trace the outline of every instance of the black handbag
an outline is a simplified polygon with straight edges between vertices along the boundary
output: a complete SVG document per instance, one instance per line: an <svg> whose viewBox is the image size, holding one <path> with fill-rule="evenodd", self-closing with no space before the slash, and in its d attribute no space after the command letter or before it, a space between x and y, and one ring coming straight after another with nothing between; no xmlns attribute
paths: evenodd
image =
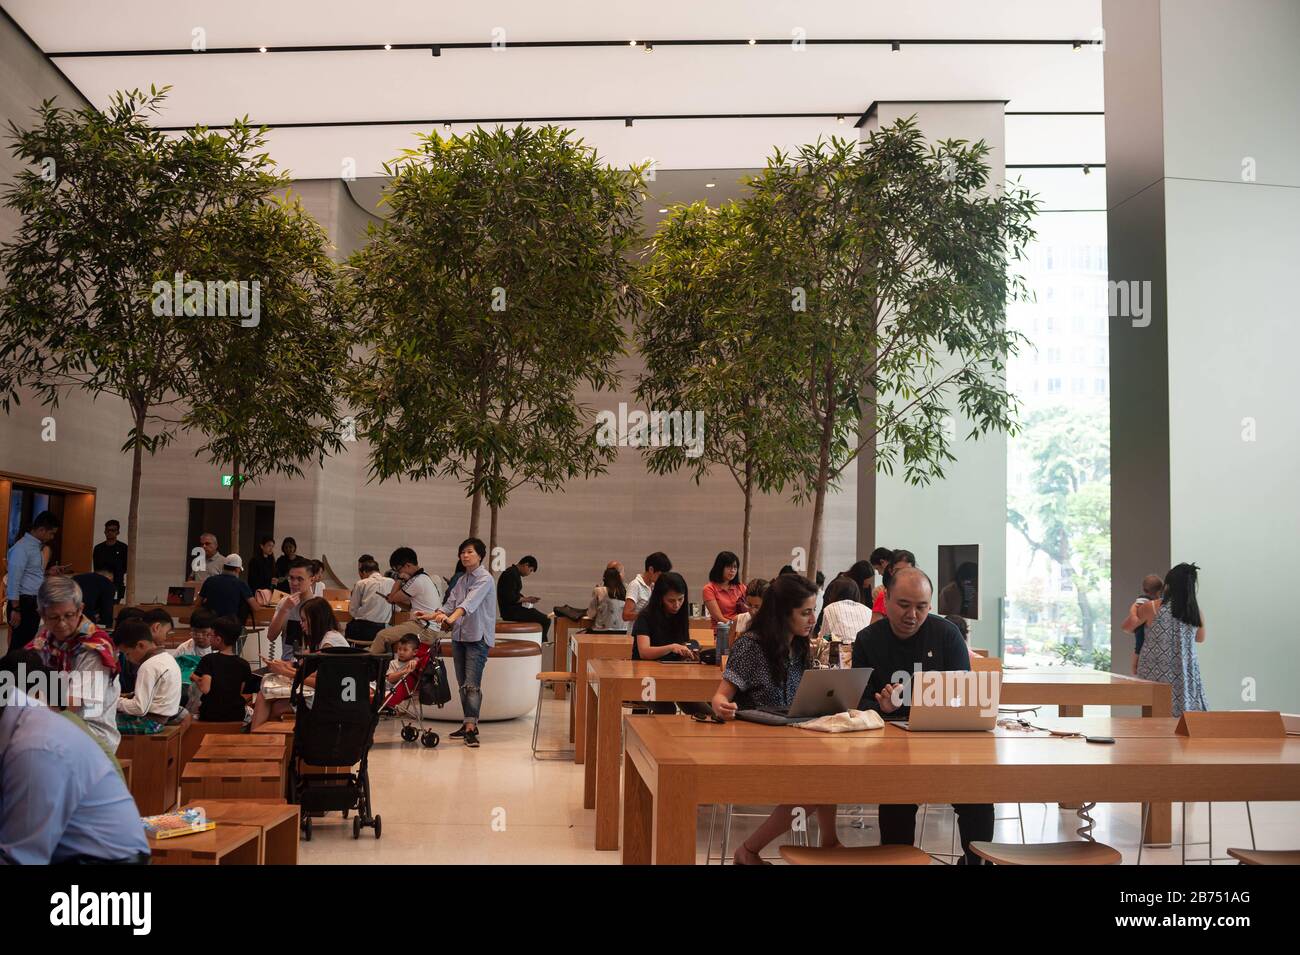
<svg viewBox="0 0 1300 955"><path fill-rule="evenodd" d="M421 704L442 707L451 700L451 690L445 665L440 653L440 641L435 641L430 651L429 659L421 673L418 689L418 694Z"/></svg>

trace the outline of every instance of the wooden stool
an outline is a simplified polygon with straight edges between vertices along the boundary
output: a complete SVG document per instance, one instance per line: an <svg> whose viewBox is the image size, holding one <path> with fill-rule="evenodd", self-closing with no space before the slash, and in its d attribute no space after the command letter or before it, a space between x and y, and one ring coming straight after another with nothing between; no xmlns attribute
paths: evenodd
<svg viewBox="0 0 1300 955"><path fill-rule="evenodd" d="M131 786L132 760L128 759L122 759L118 761L123 773L123 778L129 791Z"/></svg>
<svg viewBox="0 0 1300 955"><path fill-rule="evenodd" d="M141 815L156 815L172 810L177 804L177 792L179 783L181 742L185 728L183 724L167 726L157 734L122 734L116 753L119 762L126 758L132 765L130 789Z"/></svg>
<svg viewBox="0 0 1300 955"><path fill-rule="evenodd" d="M533 759L573 759L575 749L538 750L538 742L544 689L549 684L572 686L576 683L576 673L563 671L543 671L535 675L539 685L538 699L534 717L534 727L531 747Z"/></svg>
<svg viewBox="0 0 1300 955"><path fill-rule="evenodd" d="M220 762L279 761L282 765L284 774L287 780L289 767L291 746L288 738L279 734L242 734L226 736L210 736L205 738L194 758L207 762Z"/></svg>
<svg viewBox="0 0 1300 955"><path fill-rule="evenodd" d="M159 840L149 837L148 842L151 855L151 864L160 865L255 865L260 863L263 855L262 830L257 827L219 822L212 830Z"/></svg>
<svg viewBox="0 0 1300 955"><path fill-rule="evenodd" d="M1250 865L1286 865L1293 866L1300 865L1300 850L1261 850L1228 848L1228 855L1239 860L1239 864Z"/></svg>
<svg viewBox="0 0 1300 955"><path fill-rule="evenodd" d="M182 775L181 788L183 801L189 802L206 797L278 797L283 793L285 783L281 763L277 761L259 762L191 762Z"/></svg>
<svg viewBox="0 0 1300 955"><path fill-rule="evenodd" d="M243 722L205 722L194 720L187 727L181 742L181 768L192 759L202 743L209 735L242 735Z"/></svg>
<svg viewBox="0 0 1300 955"><path fill-rule="evenodd" d="M1109 846L1098 842L1080 841L1019 845L976 841L970 843L970 850L988 862L998 865L1116 865L1122 862L1122 853Z"/></svg>
<svg viewBox="0 0 1300 955"><path fill-rule="evenodd" d="M892 845L861 847L816 848L786 845L780 848L780 854L783 860L792 865L929 865L932 861L928 854L912 845Z"/></svg>

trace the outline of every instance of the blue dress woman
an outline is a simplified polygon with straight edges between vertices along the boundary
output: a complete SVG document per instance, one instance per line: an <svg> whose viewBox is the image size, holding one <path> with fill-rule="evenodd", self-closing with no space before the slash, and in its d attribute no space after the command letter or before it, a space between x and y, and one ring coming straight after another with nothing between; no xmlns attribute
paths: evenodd
<svg viewBox="0 0 1300 955"><path fill-rule="evenodd" d="M1197 604L1196 591L1198 569L1196 565L1183 563L1172 568L1166 576L1162 599L1139 605L1136 609L1137 615L1146 628L1146 635L1138 661L1137 676L1143 679L1170 684L1172 688L1172 716L1179 717L1186 711L1208 711L1195 645L1204 642L1206 634L1204 618Z"/></svg>

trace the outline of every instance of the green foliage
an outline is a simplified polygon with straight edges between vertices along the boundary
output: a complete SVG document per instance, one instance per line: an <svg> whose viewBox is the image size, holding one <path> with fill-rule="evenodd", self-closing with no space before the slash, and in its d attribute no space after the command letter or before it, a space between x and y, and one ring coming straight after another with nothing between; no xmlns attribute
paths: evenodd
<svg viewBox="0 0 1300 955"><path fill-rule="evenodd" d="M874 444L877 469L891 474L897 467L909 482L920 485L944 475L944 466L953 460L948 424L958 415L969 424L969 438L1015 429L1014 403L1005 386L1006 360L1022 338L1005 326L1006 302L1026 295L1022 278L1007 271L1033 237L1034 200L1026 193L989 183L988 146L953 140L928 145L914 121L903 120L861 142L837 139L776 153L750 186L751 220L763 225L755 294L772 315L784 315L788 351L799 369L804 398L798 421L808 438L799 448L802 465L795 473L796 499L815 502L808 573L816 571L825 496L863 449Z"/></svg>
<svg viewBox="0 0 1300 955"><path fill-rule="evenodd" d="M604 166L593 151L557 127L482 129L446 140L433 132L384 169L393 180L385 195L390 217L372 230L369 244L352 258L353 291L365 311L359 335L367 350L349 375L350 398L357 409L358 432L372 443L371 472L373 478L450 476L463 483L476 504L481 497L495 509L522 483L556 491L569 478L600 473L617 452L594 442L591 410L576 399L579 385L600 391L618 385L617 361L623 354L623 329L639 305L630 256L640 236L641 170L621 171Z"/></svg>
<svg viewBox="0 0 1300 955"><path fill-rule="evenodd" d="M763 226L751 220L752 206L729 202L714 210L701 202L674 208L653 237L645 279L647 306L636 320L636 333L645 368L636 388L637 399L651 409L703 414L703 449L698 455L680 443L644 449L649 470L664 475L686 466L697 483L717 465L726 469L743 494L744 508L742 567L747 567L753 492L780 493L799 464L797 450L809 440L796 412L801 401L800 370L787 343L786 313L767 308L762 296L763 248L756 236Z"/></svg>
<svg viewBox="0 0 1300 955"><path fill-rule="evenodd" d="M350 330L335 285L335 269L327 253L328 237L297 201L273 200L227 206L208 217L202 234L195 237L192 257L200 274L233 276L261 283L259 322L250 326L220 318L208 319L214 328L197 342L191 357L200 386L194 390L183 424L206 435L207 443L200 450L215 464L232 463L246 481L271 473L301 477L304 464L322 464L325 454L342 450L342 424L335 385L348 357Z"/></svg>

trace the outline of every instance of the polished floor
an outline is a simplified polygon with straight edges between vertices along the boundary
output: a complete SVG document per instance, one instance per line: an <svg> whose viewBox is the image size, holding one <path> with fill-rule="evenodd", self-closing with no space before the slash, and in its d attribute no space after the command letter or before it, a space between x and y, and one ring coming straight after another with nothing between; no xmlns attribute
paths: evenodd
<svg viewBox="0 0 1300 955"><path fill-rule="evenodd" d="M383 837L377 841L369 829L355 842L349 825L335 812L315 821L312 841L301 843L301 864L618 864L619 853L594 850L594 811L582 809L582 768L568 761L534 761L530 753L532 716L508 722L482 724L480 749L472 750L446 736L455 724L433 724L444 737L436 750L401 741L397 720L381 722L370 760L374 806L383 821ZM1257 845L1261 848L1293 848L1300 843L1300 803L1253 803L1251 808ZM1090 813L1096 822L1093 837L1122 851L1126 865L1136 863L1139 817L1137 805L1099 805ZM1022 804L1026 841L1041 842L1075 838L1079 817L1054 805ZM1215 854L1223 856L1227 847L1251 845L1245 809L1241 804L1215 804L1213 817ZM879 842L871 807L855 818L843 807L838 831L845 844L868 845ZM950 852L953 815L947 807L934 807L925 826L924 849L933 853ZM543 745L548 745L546 728L557 731L548 744L560 746L559 730L567 726L567 703L548 699L544 704ZM699 817L698 861L704 862L707 850L716 863L722 835L718 824L709 850L710 810L702 807ZM997 806L999 840L1021 841L1015 805ZM1187 818L1192 840L1206 840L1206 804L1188 805ZM1181 848L1143 850L1142 864L1179 864ZM759 822L755 817L733 816L731 849ZM1174 839L1180 839L1182 806L1174 804ZM1204 857L1205 845L1190 845L1187 857ZM764 854L779 862L776 843Z"/></svg>

